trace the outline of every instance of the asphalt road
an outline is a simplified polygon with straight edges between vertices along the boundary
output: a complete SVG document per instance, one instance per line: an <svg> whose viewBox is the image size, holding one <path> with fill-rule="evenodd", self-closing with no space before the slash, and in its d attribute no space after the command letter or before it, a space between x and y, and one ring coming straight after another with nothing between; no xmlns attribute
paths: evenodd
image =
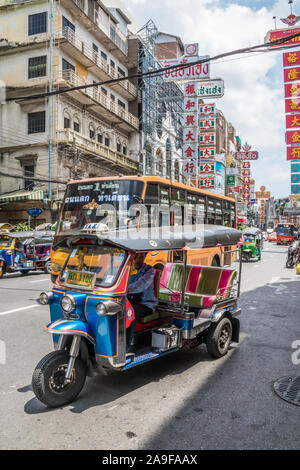
<svg viewBox="0 0 300 470"><path fill-rule="evenodd" d="M8 275L0 281L0 410L1 416L0 449L152 449L156 450L229 449L299 449L300 427L300 408L281 399L274 393L273 384L278 378L289 375L300 375L300 366L292 363L293 342L300 339L300 276L285 268L286 248L266 243L261 262L243 263L241 306L241 340L239 346L231 349L226 357L216 360L209 358L204 345L196 350L184 350L122 373L114 372L107 376L88 378L85 387L76 401L70 405L57 409L48 408L36 399L30 385L33 370L40 358L52 350L51 336L43 332L43 327L49 321L48 308L37 304L36 300L40 292L52 288L49 279L45 274L33 274L23 277L18 274Z"/></svg>

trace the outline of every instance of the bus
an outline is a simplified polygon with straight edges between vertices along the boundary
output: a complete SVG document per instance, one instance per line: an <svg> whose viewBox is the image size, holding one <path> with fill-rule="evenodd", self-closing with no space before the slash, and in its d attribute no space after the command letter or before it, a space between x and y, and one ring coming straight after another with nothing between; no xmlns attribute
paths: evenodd
<svg viewBox="0 0 300 470"><path fill-rule="evenodd" d="M289 244L293 242L297 233L297 230L294 224L290 223L278 223L275 230L277 235L277 245L284 244Z"/></svg>
<svg viewBox="0 0 300 470"><path fill-rule="evenodd" d="M226 226L236 228L237 224L236 204L235 199L205 190L200 189L159 177L151 176L124 176L120 177L106 177L72 181L68 183L57 226L52 253L52 281L59 274L65 258L64 249L58 246L63 237L87 229L91 229L102 224L112 228L121 229L125 227L158 227L186 224L190 225L202 223ZM188 256L188 263L217 266L230 265L235 258L235 254L231 252L231 247L226 247L223 251L218 247L191 252ZM162 269L166 262L181 262L182 253L170 253L153 251L145 261L158 269Z"/></svg>

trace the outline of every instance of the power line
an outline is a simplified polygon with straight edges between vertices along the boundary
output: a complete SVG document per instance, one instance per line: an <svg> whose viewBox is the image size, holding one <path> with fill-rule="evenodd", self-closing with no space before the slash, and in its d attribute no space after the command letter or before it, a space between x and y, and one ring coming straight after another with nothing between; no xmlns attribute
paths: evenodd
<svg viewBox="0 0 300 470"><path fill-rule="evenodd" d="M8 101L34 99L38 99L44 97L63 94L71 91L82 90L103 85L115 84L126 80L135 78L139 79L140 78L161 75L165 72L180 67L181 69L213 61L233 55L241 54L255 51L255 50L264 48L268 51L267 47L271 46L283 44L282 48L290 48L290 46L284 46L285 43L299 36L299 33L284 38L250 47L239 49L225 53L219 54L213 57L202 59L192 62L186 64L174 65L142 73L131 75L109 80L76 86L39 94L21 97L11 97L5 100Z"/></svg>
<svg viewBox="0 0 300 470"><path fill-rule="evenodd" d="M50 179L44 179L27 176L26 177L24 176L11 174L0 171L0 175L3 176L19 179L34 181L46 183L50 183L48 182L54 183L67 185L67 182L65 181L59 181L54 179L48 180Z"/></svg>

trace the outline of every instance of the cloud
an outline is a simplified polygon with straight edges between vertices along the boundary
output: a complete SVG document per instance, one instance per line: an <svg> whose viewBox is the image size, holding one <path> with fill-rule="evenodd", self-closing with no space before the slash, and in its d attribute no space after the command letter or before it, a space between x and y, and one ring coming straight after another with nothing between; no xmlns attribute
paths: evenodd
<svg viewBox="0 0 300 470"><path fill-rule="evenodd" d="M282 52L275 52L238 55L211 64L211 76L223 78L225 83L225 96L217 102L217 107L222 110L227 120L234 125L243 142L247 141L259 153L260 159L252 164L252 172L258 186L265 184L275 197L283 197L289 195L289 164L286 160L285 151L285 139L284 96L282 62ZM245 2L246 1L210 0L155 0L141 4L141 0L126 0L126 6L130 8L140 24L145 24L150 18L154 20L159 30L180 36L184 42L199 42L200 54L208 54L212 56L241 48L263 43L267 31L274 28L273 16L277 16L277 28L286 27L279 24L281 18L288 16L290 12L286 0Z"/></svg>

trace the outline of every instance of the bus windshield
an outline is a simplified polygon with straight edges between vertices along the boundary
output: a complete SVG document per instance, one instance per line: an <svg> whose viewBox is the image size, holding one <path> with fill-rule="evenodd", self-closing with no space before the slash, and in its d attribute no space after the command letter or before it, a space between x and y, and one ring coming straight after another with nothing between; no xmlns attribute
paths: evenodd
<svg viewBox="0 0 300 470"><path fill-rule="evenodd" d="M294 234L294 226L292 225L278 225L277 228L277 235L282 236L293 236Z"/></svg>
<svg viewBox="0 0 300 470"><path fill-rule="evenodd" d="M62 215L58 229L57 234L68 235L83 229L90 224L99 224L100 222L109 226L113 226L117 223L120 226L126 226L127 211L131 205L140 203L144 184L142 181L132 180L114 180L98 181L94 180L72 183L68 185ZM117 220L113 220L117 211L118 215Z"/></svg>

